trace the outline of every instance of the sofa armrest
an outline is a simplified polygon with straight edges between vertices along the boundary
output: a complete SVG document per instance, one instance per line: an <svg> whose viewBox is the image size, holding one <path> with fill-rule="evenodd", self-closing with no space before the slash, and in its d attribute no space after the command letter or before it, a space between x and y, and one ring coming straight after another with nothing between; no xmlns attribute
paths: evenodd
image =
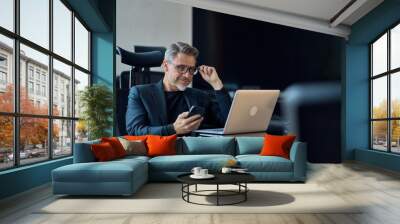
<svg viewBox="0 0 400 224"><path fill-rule="evenodd" d="M307 165L307 144L303 142L294 142L291 148L290 153L290 159L293 163L294 168L293 175L295 181L305 181L306 179Z"/></svg>
<svg viewBox="0 0 400 224"><path fill-rule="evenodd" d="M95 162L96 160L91 150L91 146L92 144L96 144L100 142L99 140L96 140L94 141L85 142L81 143L75 143L73 158L73 163L78 163Z"/></svg>

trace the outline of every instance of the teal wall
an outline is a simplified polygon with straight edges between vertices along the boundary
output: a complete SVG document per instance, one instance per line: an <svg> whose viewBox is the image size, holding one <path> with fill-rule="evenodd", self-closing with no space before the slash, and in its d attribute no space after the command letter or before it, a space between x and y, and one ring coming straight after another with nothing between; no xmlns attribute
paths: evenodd
<svg viewBox="0 0 400 224"><path fill-rule="evenodd" d="M114 93L115 63L115 58L114 54L115 44L115 0L89 0L85 1L79 0L66 0L80 16L92 31L92 39L91 37L92 50L91 54L92 60L91 69L93 74L92 79L93 83L102 83L108 86ZM47 183L51 181L51 171L56 168L62 166L72 163L72 157L49 161L38 164L30 165L10 170L0 171L0 199L16 194Z"/></svg>
<svg viewBox="0 0 400 224"><path fill-rule="evenodd" d="M92 33L92 75L92 82L107 85L113 93L114 100L113 111L113 124L111 128L110 126L109 132L111 135L115 135L115 122L116 124L115 115L115 106L115 88L114 84L115 78L115 55L114 57L115 42L114 33Z"/></svg>
<svg viewBox="0 0 400 224"><path fill-rule="evenodd" d="M51 181L51 171L56 168L62 166L72 163L72 157L57 160L49 161L43 163L26 166L10 170L0 172L0 199L22 192L38 186L42 185Z"/></svg>
<svg viewBox="0 0 400 224"><path fill-rule="evenodd" d="M352 31L346 46L346 59L345 96L345 146L343 150L344 159L353 159L375 165L394 170L399 170L400 166L399 156L383 154L379 152L368 150L369 146L369 75L369 49L368 44L390 27L400 21L400 0L386 0L352 26Z"/></svg>

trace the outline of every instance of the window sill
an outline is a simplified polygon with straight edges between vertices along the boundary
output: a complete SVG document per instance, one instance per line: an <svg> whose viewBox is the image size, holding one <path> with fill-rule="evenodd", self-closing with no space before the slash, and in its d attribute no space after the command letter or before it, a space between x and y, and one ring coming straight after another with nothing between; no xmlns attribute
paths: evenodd
<svg viewBox="0 0 400 224"><path fill-rule="evenodd" d="M37 167L44 166L42 165L47 165L64 161L71 159L72 161L73 156L67 156L69 157L64 157L62 158L45 161L33 164L21 166L21 167L12 168L2 171L0 171L0 176L3 175L9 174L11 173L18 172L30 169Z"/></svg>

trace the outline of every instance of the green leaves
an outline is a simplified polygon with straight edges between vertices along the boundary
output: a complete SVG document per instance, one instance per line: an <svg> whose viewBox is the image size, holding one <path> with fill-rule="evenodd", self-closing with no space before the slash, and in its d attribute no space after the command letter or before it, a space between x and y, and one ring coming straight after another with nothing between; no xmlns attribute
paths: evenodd
<svg viewBox="0 0 400 224"><path fill-rule="evenodd" d="M106 130L112 127L112 105L113 97L112 92L104 85L100 84L96 84L89 87L89 86L79 93L79 105L82 109L82 113L81 117L85 122L88 128L89 134L89 139L95 139L111 135Z"/></svg>

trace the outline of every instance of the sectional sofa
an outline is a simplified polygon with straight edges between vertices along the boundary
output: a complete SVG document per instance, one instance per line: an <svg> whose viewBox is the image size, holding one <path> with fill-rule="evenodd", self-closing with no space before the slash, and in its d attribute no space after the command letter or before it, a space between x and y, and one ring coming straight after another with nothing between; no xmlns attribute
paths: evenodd
<svg viewBox="0 0 400 224"><path fill-rule="evenodd" d="M176 145L177 155L151 157L143 156L129 156L116 160L104 162L96 162L90 148L91 144L99 143L95 141L76 144L73 159L75 163L52 170L52 185L54 194L83 195L132 195L142 186L148 182L175 181L178 175L189 172L194 167L199 166L208 169L212 172L217 172L231 159L235 159L241 167L247 168L249 172L255 176L257 182L304 182L306 178L306 171L307 145L302 142L293 142L290 153L290 159L272 156L262 156L258 155L263 145L264 137L183 137L177 139Z"/></svg>

